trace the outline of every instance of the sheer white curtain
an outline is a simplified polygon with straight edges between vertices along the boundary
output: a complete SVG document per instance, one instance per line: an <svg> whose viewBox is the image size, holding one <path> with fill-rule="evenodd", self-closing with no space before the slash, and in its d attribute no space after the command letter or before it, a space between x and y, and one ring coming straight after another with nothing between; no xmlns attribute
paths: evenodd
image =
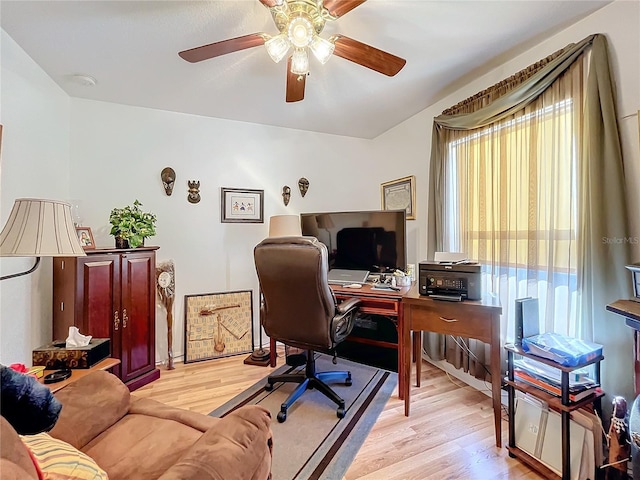
<svg viewBox="0 0 640 480"><path fill-rule="evenodd" d="M498 294L503 308L503 340L512 341L514 334L513 313L515 299L529 296L539 298L541 331L552 331L574 336L578 331L577 266L576 232L577 228L577 165L581 132L582 100L584 80L584 62L579 60L537 99L521 111L506 119L473 131L446 131L445 199L443 225L445 251L462 251L485 266L484 279L486 291Z"/></svg>
<svg viewBox="0 0 640 480"><path fill-rule="evenodd" d="M483 264L483 290L498 296L503 309L501 337L504 342L512 342L514 338L515 299L527 297L539 298L540 331L556 332L574 336L579 332L579 309L577 277L577 203L578 189L577 174L582 134L582 111L585 77L585 55L581 55L540 95L523 108L504 118L473 130L443 129L440 133L444 159L442 171L442 247L444 251L460 251ZM444 339L444 345L437 346L449 362L479 378L487 377L484 365L489 357L488 346L478 341L466 339ZM439 358L432 338L426 345L431 358Z"/></svg>
<svg viewBox="0 0 640 480"><path fill-rule="evenodd" d="M609 64L607 41L605 35L595 34L573 44L448 110L434 119L428 199L428 255L446 248L465 251L488 266L486 290L499 294L504 313L501 325L503 342L513 338L513 299L525 296L537 296L541 305L541 330L567 334L602 344L609 353L603 365L603 386L605 391L632 391L631 380L620 380L618 373L628 367L619 352L623 342L621 334L611 335L611 325L607 318L606 304L629 295L629 279L624 267L630 260L630 246L625 242L613 244L606 239L627 239L629 233L622 154L616 114L615 84ZM485 348L480 345L477 363L482 362ZM440 351L433 348L429 355L438 359Z"/></svg>

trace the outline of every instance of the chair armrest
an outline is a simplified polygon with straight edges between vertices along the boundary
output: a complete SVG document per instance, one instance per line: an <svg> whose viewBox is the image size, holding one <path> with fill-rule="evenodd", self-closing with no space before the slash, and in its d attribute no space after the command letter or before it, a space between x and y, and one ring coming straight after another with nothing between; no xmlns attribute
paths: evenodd
<svg viewBox="0 0 640 480"><path fill-rule="evenodd" d="M265 480L270 478L272 451L272 433L270 428L271 418L268 410L260 406L252 405L242 407L222 418L216 425L205 432L202 436L180 459L161 476L158 480L227 480L233 478L251 480Z"/></svg>
<svg viewBox="0 0 640 480"><path fill-rule="evenodd" d="M78 449L82 448L101 433L113 425L126 415L129 409L130 395L128 388L114 375L105 371L95 371L58 391L54 395L62 404L62 410L55 426L49 433L54 437L69 443Z"/></svg>
<svg viewBox="0 0 640 480"><path fill-rule="evenodd" d="M351 310L359 306L361 299L355 298L352 297L344 300L337 305L337 310L340 315L346 314Z"/></svg>

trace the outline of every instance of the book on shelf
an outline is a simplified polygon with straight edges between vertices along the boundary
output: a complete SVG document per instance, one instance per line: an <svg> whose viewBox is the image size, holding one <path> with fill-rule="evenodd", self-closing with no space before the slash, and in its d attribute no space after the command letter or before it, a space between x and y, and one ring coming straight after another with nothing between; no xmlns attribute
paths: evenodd
<svg viewBox="0 0 640 480"><path fill-rule="evenodd" d="M561 397L561 388L546 381L529 374L528 372L514 367L514 379L526 383L542 390L554 396ZM579 401L598 392L600 389L599 385L595 384L591 386L575 386L569 388L569 400L573 402Z"/></svg>
<svg viewBox="0 0 640 480"><path fill-rule="evenodd" d="M561 370L529 358L523 357L514 360L514 367L524 371L535 377L547 382L560 388L562 372ZM586 387L599 386L589 375L589 368L585 367L567 373L570 387Z"/></svg>

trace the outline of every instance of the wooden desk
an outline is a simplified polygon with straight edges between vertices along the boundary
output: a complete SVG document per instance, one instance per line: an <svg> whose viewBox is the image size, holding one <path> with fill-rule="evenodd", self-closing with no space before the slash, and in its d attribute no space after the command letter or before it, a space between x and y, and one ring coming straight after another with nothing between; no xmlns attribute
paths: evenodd
<svg viewBox="0 0 640 480"><path fill-rule="evenodd" d="M405 415L409 417L410 405L411 345L411 331L429 331L477 339L490 345L491 349L490 365L496 442L496 446L501 447L501 379L500 356L501 352L500 329L500 317L502 310L497 298L487 297L480 301L449 302L435 300L429 297L419 295L416 285L402 298L403 315L399 316L401 336L399 347L402 351L402 363L398 370L404 379L400 383L404 391Z"/></svg>
<svg viewBox="0 0 640 480"><path fill-rule="evenodd" d="M104 359L87 369L72 369L72 373L71 376L64 380L56 383L46 384L53 393L76 381L92 372L99 370L108 370L119 364L120 364L120 359L108 357ZM44 383L44 376L60 369L45 369L43 377L39 379L39 382Z"/></svg>

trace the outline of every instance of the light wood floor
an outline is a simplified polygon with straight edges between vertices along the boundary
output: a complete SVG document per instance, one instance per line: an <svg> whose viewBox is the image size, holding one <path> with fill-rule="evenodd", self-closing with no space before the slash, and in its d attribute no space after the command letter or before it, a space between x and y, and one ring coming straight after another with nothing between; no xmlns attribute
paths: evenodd
<svg viewBox="0 0 640 480"><path fill-rule="evenodd" d="M517 460L509 457L505 447L508 437L507 422L503 419L503 448L495 447L492 405L489 397L449 377L439 369L425 362L422 369L422 388L412 387L410 418L404 416L404 404L398 398L396 389L345 476L343 480L365 479L370 480L479 479L541 479L542 477ZM174 370L161 369L161 379L135 391L134 395L151 398L167 404L207 414L268 374L272 368L243 365L244 355L188 364L176 363ZM278 366L284 362L279 359Z"/></svg>

